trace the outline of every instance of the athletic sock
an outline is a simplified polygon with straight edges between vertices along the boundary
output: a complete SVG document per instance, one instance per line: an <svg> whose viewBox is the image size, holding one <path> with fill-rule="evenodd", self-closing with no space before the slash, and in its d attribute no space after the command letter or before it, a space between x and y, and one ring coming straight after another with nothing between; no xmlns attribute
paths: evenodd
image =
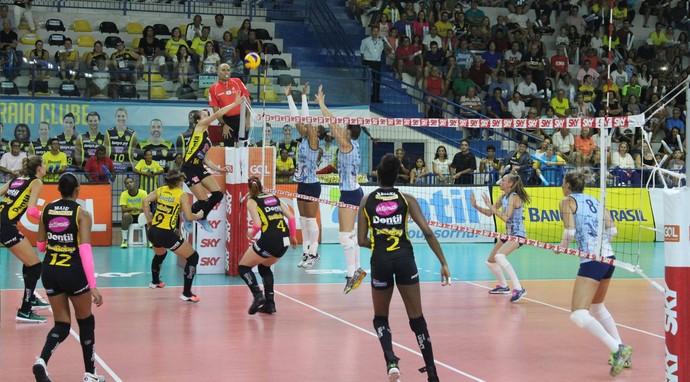
<svg viewBox="0 0 690 382"><path fill-rule="evenodd" d="M260 264L258 267L258 272L262 278L264 289L264 294L267 301L274 301L274 275L270 267Z"/></svg>
<svg viewBox="0 0 690 382"><path fill-rule="evenodd" d="M42 270L42 264L40 261L39 263L29 266L24 265L22 269L23 276L25 289L21 307L20 309L22 313L30 313L32 306L31 302L33 298L35 289L38 281L40 278Z"/></svg>
<svg viewBox="0 0 690 382"><path fill-rule="evenodd" d="M571 321L579 327L587 330L595 337L602 341L607 346L612 353L618 350L620 342L613 338L599 322L591 316L589 311L584 309L580 309L571 313L570 317Z"/></svg>
<svg viewBox="0 0 690 382"><path fill-rule="evenodd" d="M496 254L494 258L496 262L501 268L507 274L513 285L513 289L517 290L521 290L522 288L515 271L510 263L507 259L505 255L500 253Z"/></svg>
<svg viewBox="0 0 690 382"><path fill-rule="evenodd" d="M79 330L80 341L82 349L85 371L86 372L94 374L95 372L95 363L94 365L95 357L94 351L95 341L95 319L93 315L91 315L84 319L77 319Z"/></svg>
<svg viewBox="0 0 690 382"><path fill-rule="evenodd" d="M196 267L198 263L199 257L198 253L195 251L192 255L188 257L184 269L184 280L183 295L189 297L192 295L191 288L196 271Z"/></svg>
<svg viewBox="0 0 690 382"><path fill-rule="evenodd" d="M492 263L487 261L486 264L488 268L494 275L498 281L499 285L503 287L507 287L508 285L501 268L496 262Z"/></svg>
<svg viewBox="0 0 690 382"><path fill-rule="evenodd" d="M61 343L68 337L70 329L70 324L63 322L55 322L54 326L48 334L43 348L40 356L47 364L49 361L53 353L57 348L60 343Z"/></svg>
<svg viewBox="0 0 690 382"><path fill-rule="evenodd" d="M308 222L306 217L302 216L300 216L300 223L302 235L302 249L303 247L302 253L309 253L310 243L311 239L310 238L310 233L311 233L308 229Z"/></svg>
<svg viewBox="0 0 690 382"><path fill-rule="evenodd" d="M308 253L315 256L318 252L319 240L319 227L316 218L307 218L306 225L306 230L308 233L309 241L310 239L309 251ZM303 235L305 230L303 228Z"/></svg>
<svg viewBox="0 0 690 382"><path fill-rule="evenodd" d="M261 292L260 288L257 283L256 277L252 271L252 267L242 265L238 265L238 272L249 288L254 295Z"/></svg>
<svg viewBox="0 0 690 382"><path fill-rule="evenodd" d="M612 316L603 303L597 304L592 304L590 308L591 315L603 326L606 331L612 337L620 344L622 341L618 331L614 320Z"/></svg>
<svg viewBox="0 0 690 382"><path fill-rule="evenodd" d="M207 200L197 200L192 204L191 209L192 213L196 213L202 210L205 205L207 202Z"/></svg>
<svg viewBox="0 0 690 382"><path fill-rule="evenodd" d="M222 201L223 197L223 193L219 191L213 191L215 192L211 192L211 194L209 198L206 202L202 207L202 209L204 212L204 218L208 218L208 216L211 210L212 210Z"/></svg>
<svg viewBox="0 0 690 382"><path fill-rule="evenodd" d="M357 269L356 262L356 258L354 242L351 239L351 233L347 232L339 232L339 240L340 244L344 251L346 261L347 277L352 277Z"/></svg>
<svg viewBox="0 0 690 382"><path fill-rule="evenodd" d="M167 256L167 252L162 255L154 255L151 266L152 276L152 283L154 284L158 284L161 282L160 279L160 272L161 266L164 260Z"/></svg>
<svg viewBox="0 0 690 382"><path fill-rule="evenodd" d="M354 248L355 260L355 269L357 269L361 268L360 248L357 241L357 236L356 231L353 230L351 234L351 240L353 244Z"/></svg>
<svg viewBox="0 0 690 382"><path fill-rule="evenodd" d="M375 331L377 335L383 351L387 362L389 361L387 355L393 352L392 337L392 333L389 324L388 317L378 316L374 316L373 323Z"/></svg>
<svg viewBox="0 0 690 382"><path fill-rule="evenodd" d="M436 377L436 368L434 362L434 358L432 346L429 336L426 322L424 317L420 315L420 317L409 320L410 326L415 335L425 363L426 371L429 377Z"/></svg>

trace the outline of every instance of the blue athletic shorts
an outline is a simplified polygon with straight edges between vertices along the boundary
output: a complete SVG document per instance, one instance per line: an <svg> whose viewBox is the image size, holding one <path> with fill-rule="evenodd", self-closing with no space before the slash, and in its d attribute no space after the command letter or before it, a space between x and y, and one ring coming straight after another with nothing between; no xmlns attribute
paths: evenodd
<svg viewBox="0 0 690 382"><path fill-rule="evenodd" d="M321 185L320 181L315 183L298 183L297 192L298 194L303 195L310 196L315 198L319 198L321 194ZM311 201L309 200L302 199L298 197L298 200Z"/></svg>
<svg viewBox="0 0 690 382"><path fill-rule="evenodd" d="M361 201L363 197L363 191L360 187L356 190L348 191L341 191L341 193L339 201L343 203L352 205L359 206Z"/></svg>
<svg viewBox="0 0 690 382"><path fill-rule="evenodd" d="M581 263L578 272L578 276L590 278L599 281L612 278L615 268L614 266L597 261L593 260L588 262ZM609 258L615 259L615 256Z"/></svg>

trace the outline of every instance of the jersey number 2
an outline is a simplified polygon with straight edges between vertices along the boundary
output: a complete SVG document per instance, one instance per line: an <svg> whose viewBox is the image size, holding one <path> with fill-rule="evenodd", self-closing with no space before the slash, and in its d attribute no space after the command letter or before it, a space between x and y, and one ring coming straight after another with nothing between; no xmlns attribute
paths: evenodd
<svg viewBox="0 0 690 382"><path fill-rule="evenodd" d="M399 245L400 238L396 236L388 236L387 239L387 241L392 241L392 244L387 247L387 251L394 251L400 248Z"/></svg>
<svg viewBox="0 0 690 382"><path fill-rule="evenodd" d="M49 265L68 267L70 266L70 264L66 264L71 258L73 256L66 254L61 254L51 253L52 259Z"/></svg>

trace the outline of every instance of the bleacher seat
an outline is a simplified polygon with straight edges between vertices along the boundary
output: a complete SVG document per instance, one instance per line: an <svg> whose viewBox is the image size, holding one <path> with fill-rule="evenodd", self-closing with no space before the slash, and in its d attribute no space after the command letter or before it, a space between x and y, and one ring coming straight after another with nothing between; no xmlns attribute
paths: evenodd
<svg viewBox="0 0 690 382"><path fill-rule="evenodd" d="M18 28L20 30L30 30L30 26L29 25L26 21L23 21L19 23Z"/></svg>
<svg viewBox="0 0 690 382"><path fill-rule="evenodd" d="M231 33L234 39L238 38L237 37L238 31L239 31L239 27L231 27L229 30Z"/></svg>
<svg viewBox="0 0 690 382"><path fill-rule="evenodd" d="M166 24L154 24L153 27L155 36L170 36L171 34L170 30Z"/></svg>
<svg viewBox="0 0 690 382"><path fill-rule="evenodd" d="M209 95L210 88L206 88L204 91L204 99L208 99Z"/></svg>
<svg viewBox="0 0 690 382"><path fill-rule="evenodd" d="M261 100L265 100L267 102L277 102L281 101L277 93L272 89L266 89L262 91L261 96Z"/></svg>
<svg viewBox="0 0 690 382"><path fill-rule="evenodd" d="M93 32L93 29L90 23L86 20L75 20L73 23L72 27L75 32Z"/></svg>
<svg viewBox="0 0 690 382"><path fill-rule="evenodd" d="M280 55L281 53L276 44L272 43L263 43L263 45L264 53L274 55Z"/></svg>
<svg viewBox="0 0 690 382"><path fill-rule="evenodd" d="M99 27L99 31L102 33L111 34L119 34L119 30L114 22L106 21L105 21L101 23Z"/></svg>
<svg viewBox="0 0 690 382"><path fill-rule="evenodd" d="M141 37L136 37L138 38L134 38L131 43L131 48L138 52L139 44L141 40Z"/></svg>
<svg viewBox="0 0 690 382"><path fill-rule="evenodd" d="M136 34L141 35L143 32L143 27L141 23L135 22L131 22L126 25L125 29L126 33L131 34Z"/></svg>
<svg viewBox="0 0 690 382"><path fill-rule="evenodd" d="M139 98L139 95L135 86L131 84L121 84L118 90L118 94L120 98L127 98L132 99Z"/></svg>
<svg viewBox="0 0 690 382"><path fill-rule="evenodd" d="M169 96L167 92L164 87L158 86L152 86L150 90L150 95L151 99L161 100L162 99L167 99L170 97Z"/></svg>
<svg viewBox="0 0 690 382"><path fill-rule="evenodd" d="M66 31L66 29L62 21L58 19L47 19L45 23L45 29L48 31L62 31L62 32Z"/></svg>
<svg viewBox="0 0 690 382"><path fill-rule="evenodd" d="M18 87L16 83L12 81L2 81L0 84L0 90L1 94L6 95L19 95L19 91Z"/></svg>
<svg viewBox="0 0 690 382"><path fill-rule="evenodd" d="M32 80L34 79L30 80L27 86L28 91L33 94L38 95L50 95L50 92L48 86L48 81L44 80Z"/></svg>
<svg viewBox="0 0 690 382"><path fill-rule="evenodd" d="M196 90L189 85L182 85L177 88L176 93L176 97L179 99L194 100L198 99L197 98Z"/></svg>
<svg viewBox="0 0 690 382"><path fill-rule="evenodd" d="M27 32L22 35L21 39L21 43L27 45L35 45L36 41L41 39L39 35L36 33L31 32Z"/></svg>
<svg viewBox="0 0 690 382"><path fill-rule="evenodd" d="M261 81L259 81L258 77L256 76L252 76L251 79L251 83L254 85L258 85L260 83L265 86L268 85L272 85L271 78L265 77L261 77Z"/></svg>
<svg viewBox="0 0 690 382"><path fill-rule="evenodd" d="M292 76L288 74L282 74L278 76L277 84L281 86L286 86L291 85L296 86L297 84Z"/></svg>
<svg viewBox="0 0 690 382"><path fill-rule="evenodd" d="M77 39L77 46L82 47L90 48L94 46L95 42L95 40L93 36L89 35L79 35Z"/></svg>
<svg viewBox="0 0 690 382"><path fill-rule="evenodd" d="M181 30L181 35L182 37L186 36L187 24L182 24L179 26L180 32Z"/></svg>
<svg viewBox="0 0 690 382"><path fill-rule="evenodd" d="M165 82L165 80L161 75L160 73L151 73L150 80L150 82ZM148 73L144 73L142 77L144 81L148 82L149 80L149 75Z"/></svg>
<svg viewBox="0 0 690 382"><path fill-rule="evenodd" d="M262 28L255 28L256 38L263 41L264 40L270 40L274 39L272 38L267 30Z"/></svg>
<svg viewBox="0 0 690 382"><path fill-rule="evenodd" d="M123 41L118 37L120 36L109 36L105 39L104 44L104 46L107 48L116 48L118 42Z"/></svg>
<svg viewBox="0 0 690 382"><path fill-rule="evenodd" d="M51 34L48 40L48 44L51 46L63 46L66 36L63 34Z"/></svg>
<svg viewBox="0 0 690 382"><path fill-rule="evenodd" d="M274 58L270 60L269 66L274 70L288 70L290 69L284 59L280 58Z"/></svg>
<svg viewBox="0 0 690 382"><path fill-rule="evenodd" d="M77 86L73 83L63 83L60 87L58 92L60 96L75 97L80 97L81 95L79 90Z"/></svg>

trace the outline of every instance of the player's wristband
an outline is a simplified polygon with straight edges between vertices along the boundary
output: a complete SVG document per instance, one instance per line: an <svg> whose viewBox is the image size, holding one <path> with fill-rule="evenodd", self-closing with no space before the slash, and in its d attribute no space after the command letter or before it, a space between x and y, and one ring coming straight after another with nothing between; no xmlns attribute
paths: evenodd
<svg viewBox="0 0 690 382"><path fill-rule="evenodd" d="M296 222L296 220L294 216L293 216L288 219L288 226L290 231L290 235L291 237L295 237L297 233Z"/></svg>
<svg viewBox="0 0 690 382"><path fill-rule="evenodd" d="M45 253L46 249L47 246L46 241L37 241L36 246L38 251L44 253Z"/></svg>
<svg viewBox="0 0 690 382"><path fill-rule="evenodd" d="M94 263L91 244L87 243L79 244L79 252L82 263L83 268L90 288L96 288L96 281L95 274Z"/></svg>
<svg viewBox="0 0 690 382"><path fill-rule="evenodd" d="M617 234L617 228L614 226L611 227L606 230L606 231L609 236L609 240L613 239Z"/></svg>
<svg viewBox="0 0 690 382"><path fill-rule="evenodd" d="M33 207L28 208L27 213L27 215L33 218L38 219L40 218L40 212L35 206Z"/></svg>
<svg viewBox="0 0 690 382"><path fill-rule="evenodd" d="M261 225L250 225L249 229L249 233L252 237L256 235L261 228Z"/></svg>

